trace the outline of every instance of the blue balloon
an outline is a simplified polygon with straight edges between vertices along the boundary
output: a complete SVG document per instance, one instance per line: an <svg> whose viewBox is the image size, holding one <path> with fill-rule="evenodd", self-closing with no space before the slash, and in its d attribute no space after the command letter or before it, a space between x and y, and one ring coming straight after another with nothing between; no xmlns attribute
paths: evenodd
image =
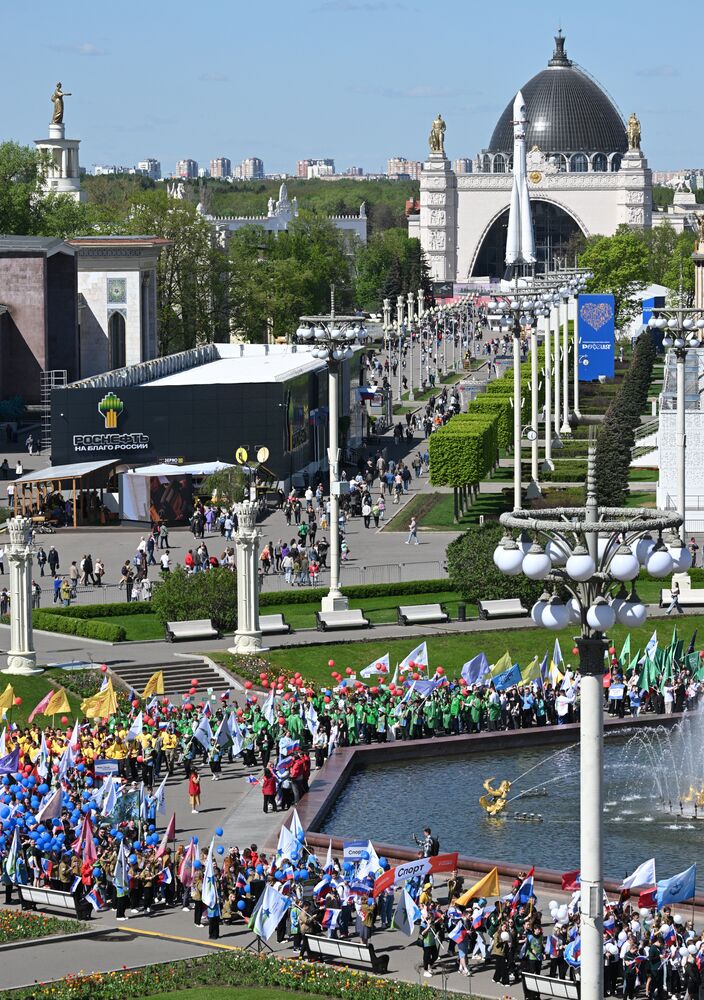
<svg viewBox="0 0 704 1000"><path fill-rule="evenodd" d="M49 786L45 783L43 783L38 786L37 790L39 794L43 795L47 793L49 789Z"/></svg>
<svg viewBox="0 0 704 1000"><path fill-rule="evenodd" d="M264 866L261 864L257 864L256 869L256 873L260 875L264 873ZM8 808L7 813L9 816L9 810Z"/></svg>
<svg viewBox="0 0 704 1000"><path fill-rule="evenodd" d="M240 912L243 912L246 908L246 902L243 900L239 900L237 903L237 907Z"/></svg>
<svg viewBox="0 0 704 1000"><path fill-rule="evenodd" d="M215 828L215 832L216 836L221 837L223 834L223 828L219 826Z"/></svg>
<svg viewBox="0 0 704 1000"><path fill-rule="evenodd" d="M6 819L5 818L9 817L10 813L10 811L9 807L5 806L0 809L0 818Z"/></svg>
<svg viewBox="0 0 704 1000"><path fill-rule="evenodd" d="M225 850L224 846L220 845L216 848L216 852L221 855L224 854L224 850Z"/></svg>
<svg viewBox="0 0 704 1000"><path fill-rule="evenodd" d="M244 888L244 891L247 895L251 894L252 890L250 885L246 884Z"/></svg>
<svg viewBox="0 0 704 1000"><path fill-rule="evenodd" d="M283 880L283 873L280 871L276 871L275 874L275 878L278 882Z"/></svg>
<svg viewBox="0 0 704 1000"><path fill-rule="evenodd" d="M85 770L85 766L81 763L77 765L76 769L79 773L83 773Z"/></svg>
<svg viewBox="0 0 704 1000"><path fill-rule="evenodd" d="M115 833L115 839L119 842L120 842L124 839L124 835L120 832Z"/></svg>
<svg viewBox="0 0 704 1000"><path fill-rule="evenodd" d="M202 863L200 860L196 859L193 863L193 869L198 870L202 868Z"/></svg>
<svg viewBox="0 0 704 1000"><path fill-rule="evenodd" d="M86 783L87 787L92 787L94 783L93 778L89 776L86 779Z"/></svg>
<svg viewBox="0 0 704 1000"><path fill-rule="evenodd" d="M192 839L193 843L196 844L200 841L199 840L197 836L193 836Z"/></svg>
<svg viewBox="0 0 704 1000"><path fill-rule="evenodd" d="M379 860L380 867L387 868L389 864L387 859L384 857L380 857Z"/></svg>
<svg viewBox="0 0 704 1000"><path fill-rule="evenodd" d="M94 868L93 870L93 874L94 878L99 879L102 877L102 872L100 868Z"/></svg>
<svg viewBox="0 0 704 1000"><path fill-rule="evenodd" d="M133 845L135 851L137 851L141 850L142 846L141 842L139 841L135 841Z"/></svg>
<svg viewBox="0 0 704 1000"><path fill-rule="evenodd" d="M128 860L130 864L136 864L137 862L137 855L135 854L130 854Z"/></svg>
<svg viewBox="0 0 704 1000"><path fill-rule="evenodd" d="M368 861L370 856L368 852L369 851L362 851L360 854L360 858L363 860Z"/></svg>
<svg viewBox="0 0 704 1000"><path fill-rule="evenodd" d="M154 824L153 823L149 825L148 829L150 833L155 831L156 828Z"/></svg>
<svg viewBox="0 0 704 1000"><path fill-rule="evenodd" d="M32 787L36 784L36 780L34 776L30 775L27 779L26 778L28 787Z"/></svg>
<svg viewBox="0 0 704 1000"><path fill-rule="evenodd" d="M81 808L81 812L86 815L90 813L92 807L88 804L84 804Z"/></svg>

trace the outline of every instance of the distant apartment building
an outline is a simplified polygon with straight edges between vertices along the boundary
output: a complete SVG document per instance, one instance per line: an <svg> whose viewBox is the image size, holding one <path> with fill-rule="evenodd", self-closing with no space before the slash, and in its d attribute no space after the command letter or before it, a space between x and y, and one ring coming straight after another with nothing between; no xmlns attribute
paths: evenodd
<svg viewBox="0 0 704 1000"><path fill-rule="evenodd" d="M210 177L210 173L209 168L205 167L199 167L197 173L197 177L200 179L206 179Z"/></svg>
<svg viewBox="0 0 704 1000"><path fill-rule="evenodd" d="M119 165L97 164L93 164L93 174L96 176L107 175L128 174L134 172L133 168Z"/></svg>
<svg viewBox="0 0 704 1000"><path fill-rule="evenodd" d="M335 175L335 169L334 158L319 158L317 159L305 159L297 161L297 177L307 179L317 177Z"/></svg>
<svg viewBox="0 0 704 1000"><path fill-rule="evenodd" d="M175 176L184 179L194 179L198 177L198 162L189 158L180 160L177 163L175 172Z"/></svg>
<svg viewBox="0 0 704 1000"><path fill-rule="evenodd" d="M345 172L345 176L360 177L364 176L364 171L362 167L350 166Z"/></svg>
<svg viewBox="0 0 704 1000"><path fill-rule="evenodd" d="M218 157L210 161L210 176L213 178L224 179L232 177L232 164L230 159L226 157Z"/></svg>
<svg viewBox="0 0 704 1000"><path fill-rule="evenodd" d="M392 157L387 162L387 174L390 179L406 179L419 180L421 175L422 167L421 161L413 161L409 160L404 157Z"/></svg>
<svg viewBox="0 0 704 1000"><path fill-rule="evenodd" d="M247 180L254 180L263 179L265 175L263 161L257 157L250 157L244 159L241 163L234 168L233 175L236 179Z"/></svg>
<svg viewBox="0 0 704 1000"><path fill-rule="evenodd" d="M161 180L161 165L159 160L152 158L148 158L138 162L135 168L135 171L144 175L154 181Z"/></svg>
<svg viewBox="0 0 704 1000"><path fill-rule="evenodd" d="M455 160L453 162L452 168L455 173L459 175L472 173L473 168L471 158L462 157Z"/></svg>

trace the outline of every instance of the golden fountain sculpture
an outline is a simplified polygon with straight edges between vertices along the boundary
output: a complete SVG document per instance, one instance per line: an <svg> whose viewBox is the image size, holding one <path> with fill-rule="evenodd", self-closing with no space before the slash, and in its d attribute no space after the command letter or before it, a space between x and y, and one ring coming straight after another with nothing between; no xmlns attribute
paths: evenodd
<svg viewBox="0 0 704 1000"><path fill-rule="evenodd" d="M495 779L491 777L483 781L483 786L488 795L480 797L479 802L488 815L495 816L502 812L506 805L511 786L511 782L505 779L495 788L491 784Z"/></svg>

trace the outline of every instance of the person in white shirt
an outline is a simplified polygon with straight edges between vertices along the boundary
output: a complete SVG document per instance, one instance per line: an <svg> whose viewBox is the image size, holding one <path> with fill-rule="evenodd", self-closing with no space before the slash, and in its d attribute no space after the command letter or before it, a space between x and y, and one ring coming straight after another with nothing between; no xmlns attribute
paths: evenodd
<svg viewBox="0 0 704 1000"><path fill-rule="evenodd" d="M170 573L170 565L171 561L170 556L170 552L167 548L160 556L161 572L164 573Z"/></svg>

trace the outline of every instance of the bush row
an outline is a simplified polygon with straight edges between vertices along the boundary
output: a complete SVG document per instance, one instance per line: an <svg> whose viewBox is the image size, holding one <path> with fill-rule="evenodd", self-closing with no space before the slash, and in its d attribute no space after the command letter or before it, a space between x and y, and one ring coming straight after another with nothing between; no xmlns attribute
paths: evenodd
<svg viewBox="0 0 704 1000"><path fill-rule="evenodd" d="M133 601L128 603L113 602L99 605L81 606L74 605L66 608L60 607L45 609L47 613L64 617L83 619L106 618L117 616L136 615L150 613L151 609L149 603Z"/></svg>
<svg viewBox="0 0 704 1000"><path fill-rule="evenodd" d="M57 633L101 640L109 642L121 642L126 640L127 636L125 628L106 622L92 621L53 613L49 611L33 610L33 624L34 628Z"/></svg>

